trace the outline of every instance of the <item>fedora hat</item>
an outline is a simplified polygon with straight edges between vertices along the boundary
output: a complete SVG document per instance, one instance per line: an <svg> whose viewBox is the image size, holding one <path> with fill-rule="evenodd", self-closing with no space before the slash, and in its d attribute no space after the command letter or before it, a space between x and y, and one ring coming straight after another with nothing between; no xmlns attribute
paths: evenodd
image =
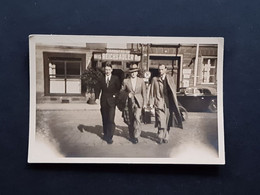
<svg viewBox="0 0 260 195"><path fill-rule="evenodd" d="M136 64L131 64L129 69L129 73L135 72L139 71L138 65Z"/></svg>

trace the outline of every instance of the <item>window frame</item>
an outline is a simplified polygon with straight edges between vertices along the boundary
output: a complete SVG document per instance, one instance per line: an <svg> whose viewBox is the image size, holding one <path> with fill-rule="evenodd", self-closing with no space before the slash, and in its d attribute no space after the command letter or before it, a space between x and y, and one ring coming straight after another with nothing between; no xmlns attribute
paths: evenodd
<svg viewBox="0 0 260 195"><path fill-rule="evenodd" d="M81 93L76 94L74 93L50 93L50 83L49 64L50 58L57 58L57 60L63 61L62 58L64 59L79 59L80 63L81 61L80 68L80 76L82 73L86 65L86 54L78 53L69 53L51 52L43 52L44 66L44 95L47 96L83 96L82 86L81 89ZM65 82L65 90L66 88L66 76L64 76ZM67 74L65 73L64 73L65 75ZM67 60L68 61L70 60ZM66 70L65 71L66 73Z"/></svg>
<svg viewBox="0 0 260 195"><path fill-rule="evenodd" d="M211 85L213 85L217 83L217 56L202 56L201 59L201 67L202 65L201 74L201 84L204 85L208 85L206 84ZM204 59L215 59L216 65L215 63L215 68L214 81L212 82L203 82L203 73L204 65L203 63ZM210 74L209 76L211 76Z"/></svg>

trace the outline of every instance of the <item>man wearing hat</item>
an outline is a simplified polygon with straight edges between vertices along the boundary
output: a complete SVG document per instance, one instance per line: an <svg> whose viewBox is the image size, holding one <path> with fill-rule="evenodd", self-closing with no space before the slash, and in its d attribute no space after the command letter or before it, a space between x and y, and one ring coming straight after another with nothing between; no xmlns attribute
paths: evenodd
<svg viewBox="0 0 260 195"><path fill-rule="evenodd" d="M128 95L128 103L129 121L128 125L130 141L135 144L138 143L138 137L140 136L141 132L141 120L142 108L146 107L147 102L146 93L146 87L144 82L142 78L137 77L139 69L137 64L131 64L130 67L129 71L130 75L130 78L124 79L123 84L121 90L121 92L126 92Z"/></svg>

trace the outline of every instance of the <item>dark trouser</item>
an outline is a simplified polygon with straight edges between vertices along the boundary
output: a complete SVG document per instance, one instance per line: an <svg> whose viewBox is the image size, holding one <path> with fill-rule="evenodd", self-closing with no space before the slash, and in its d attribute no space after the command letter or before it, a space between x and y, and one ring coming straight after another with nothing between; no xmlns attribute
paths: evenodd
<svg viewBox="0 0 260 195"><path fill-rule="evenodd" d="M103 127L104 138L110 140L112 140L114 134L115 128L115 124L114 120L115 116L115 106L112 106L112 107L107 104L101 106L101 113L102 117Z"/></svg>

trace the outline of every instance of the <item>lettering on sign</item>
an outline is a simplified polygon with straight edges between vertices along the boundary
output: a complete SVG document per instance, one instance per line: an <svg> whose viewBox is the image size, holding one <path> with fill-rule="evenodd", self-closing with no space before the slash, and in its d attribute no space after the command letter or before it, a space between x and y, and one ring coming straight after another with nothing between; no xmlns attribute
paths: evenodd
<svg viewBox="0 0 260 195"><path fill-rule="evenodd" d="M105 60L123 60L134 61L134 54L130 54L116 53L103 53L102 55L102 59Z"/></svg>
<svg viewBox="0 0 260 195"><path fill-rule="evenodd" d="M141 60L141 56L133 54L127 53L112 53L108 52L110 53L95 53L94 55L94 59L97 60L103 60L120 61L139 61Z"/></svg>

